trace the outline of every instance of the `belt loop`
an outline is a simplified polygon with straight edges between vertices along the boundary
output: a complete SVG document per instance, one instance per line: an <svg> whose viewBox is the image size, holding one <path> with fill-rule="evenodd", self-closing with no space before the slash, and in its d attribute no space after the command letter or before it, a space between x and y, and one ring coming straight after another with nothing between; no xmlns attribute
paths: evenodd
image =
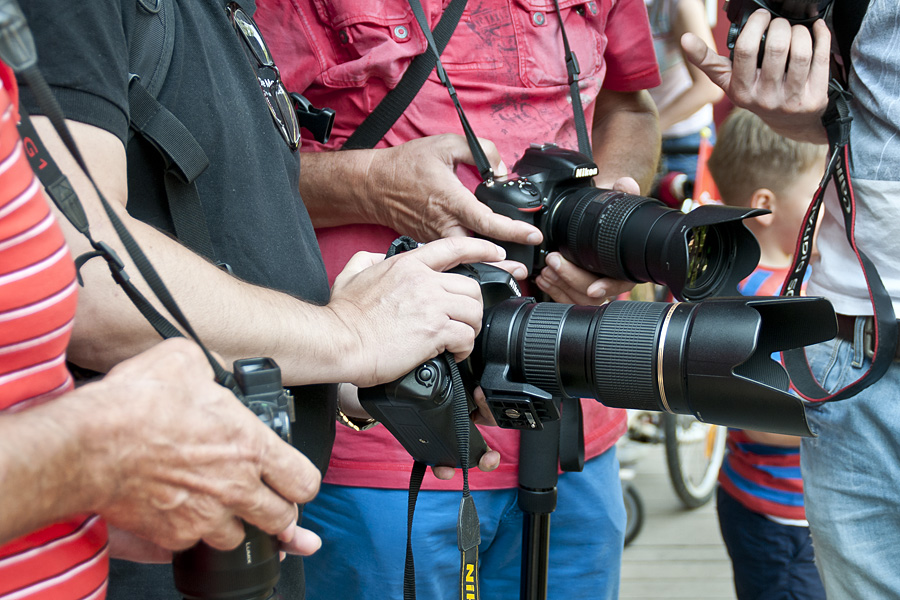
<svg viewBox="0 0 900 600"><path fill-rule="evenodd" d="M853 340L853 357L852 366L856 368L862 368L865 356L865 333L866 317L860 316L855 317Z"/></svg>

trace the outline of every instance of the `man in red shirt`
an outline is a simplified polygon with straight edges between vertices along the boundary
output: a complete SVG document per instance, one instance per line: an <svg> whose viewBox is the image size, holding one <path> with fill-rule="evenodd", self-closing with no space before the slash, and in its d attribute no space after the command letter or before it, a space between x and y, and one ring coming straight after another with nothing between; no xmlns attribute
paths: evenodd
<svg viewBox="0 0 900 600"><path fill-rule="evenodd" d="M197 345L185 340L169 340L117 366L103 380L75 389L65 362L78 296L74 266L68 246L26 158L17 130L17 93L12 72L0 62L0 599L99 600L106 595L109 556L117 554L143 560L170 561L172 550L183 549L202 539L216 548L233 548L244 538L238 517L280 537L291 552L309 554L321 544L315 535L296 526L297 504L310 500L318 489L319 473L299 451L284 443L230 392L213 381L211 367ZM108 541L107 523L116 528Z"/></svg>
<svg viewBox="0 0 900 600"><path fill-rule="evenodd" d="M336 111L334 130L327 145L303 137L301 191L314 222L328 273L333 278L355 251L384 251L400 232L421 241L476 232L493 238L532 244L540 243L540 233L533 227L494 214L470 193L479 179L449 95L433 72L404 113L374 150L337 150L401 77L413 57L427 50L425 39L406 0L369 3L360 1L258 0L257 17L288 88ZM559 23L552 1L470 0L441 58L476 135L490 139L483 144L496 174L505 172L532 143L553 142L563 148L578 148ZM399 598L401 590L407 490L411 458L383 427L360 432L340 427L320 497L305 509L306 525L323 534L323 550L306 564L308 598ZM638 193L653 179L660 141L655 110L645 91L660 81L644 4L640 0L560 2L568 40L578 59L585 119L592 132L594 158L600 169L596 184ZM625 518L613 445L625 428L624 413L584 401L586 472L560 475L558 507L551 520L550 597L616 598ZM522 516L516 505L519 432L488 427L482 431L490 447L503 457L495 471L469 473L482 525L481 588L484 597L518 597ZM416 581L419 592L433 599L458 594L459 557L454 538L459 482L442 481L428 473L419 496L414 533L416 556L427 552L428 572ZM535 284L558 302L597 304L627 289L631 284L596 278L552 252ZM430 27L435 27L445 2L422 2ZM342 396L347 414L354 407Z"/></svg>

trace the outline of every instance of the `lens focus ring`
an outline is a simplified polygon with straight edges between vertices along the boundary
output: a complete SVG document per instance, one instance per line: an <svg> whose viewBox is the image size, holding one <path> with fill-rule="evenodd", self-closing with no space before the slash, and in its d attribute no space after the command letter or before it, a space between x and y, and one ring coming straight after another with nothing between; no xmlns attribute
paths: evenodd
<svg viewBox="0 0 900 600"><path fill-rule="evenodd" d="M657 336L667 303L622 301L610 303L599 324L594 352L594 384L600 401L609 406L624 406L637 409L660 410L656 384L655 358L658 342Z"/></svg>
<svg viewBox="0 0 900 600"><path fill-rule="evenodd" d="M557 397L562 395L558 372L558 343L561 324L572 305L552 303L536 303L527 318L523 334L522 361L526 381Z"/></svg>

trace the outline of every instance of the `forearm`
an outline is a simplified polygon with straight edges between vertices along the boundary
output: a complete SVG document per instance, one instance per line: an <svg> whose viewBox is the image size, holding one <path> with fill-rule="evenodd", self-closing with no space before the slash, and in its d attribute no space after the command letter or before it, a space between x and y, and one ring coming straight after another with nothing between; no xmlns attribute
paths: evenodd
<svg viewBox="0 0 900 600"><path fill-rule="evenodd" d="M245 283L227 274L166 235L128 216L124 208L126 160L123 146L114 136L83 124L71 123L71 128L88 163L107 199L147 255L201 339L230 364L233 359L264 355L273 357L282 368L285 383L295 385L306 383L344 380L340 369L353 362L353 337L328 308L310 305L289 296ZM78 314L69 351L72 361L81 366L104 372L114 365L158 343L160 338L113 280L103 259L92 259L80 270L85 284L80 293ZM54 158L70 179L85 208L94 238L110 244L124 262L133 283L165 314L148 285L143 280L118 238L87 179L76 166L45 119L35 118L35 124ZM64 220L60 219L74 257L91 249L86 239Z"/></svg>
<svg viewBox="0 0 900 600"><path fill-rule="evenodd" d="M659 114L660 130L665 131L675 124L686 119L708 104L713 104L719 101L724 94L720 88L703 76L705 81L697 81L663 110Z"/></svg>
<svg viewBox="0 0 900 600"><path fill-rule="evenodd" d="M64 396L45 405L13 414L0 414L0 544L71 515L93 511L100 503L102 492L98 482L104 478L98 464L87 464L90 458L85 451L85 425L89 419L100 420L107 417L102 414L90 414L87 406L80 406L75 397Z"/></svg>
<svg viewBox="0 0 900 600"><path fill-rule="evenodd" d="M372 173L372 163L376 150L349 150L348 151L308 152L301 153L301 166L300 189L304 204L315 227L331 227L357 223L375 223L376 214L371 210L372 200L367 189Z"/></svg>
<svg viewBox="0 0 900 600"><path fill-rule="evenodd" d="M613 92L604 89L598 97L592 127L593 157L599 168L598 183L609 188L619 177L631 177L637 181L643 193L648 191L655 175L659 158L660 136L658 116L654 103L646 91L631 93Z"/></svg>

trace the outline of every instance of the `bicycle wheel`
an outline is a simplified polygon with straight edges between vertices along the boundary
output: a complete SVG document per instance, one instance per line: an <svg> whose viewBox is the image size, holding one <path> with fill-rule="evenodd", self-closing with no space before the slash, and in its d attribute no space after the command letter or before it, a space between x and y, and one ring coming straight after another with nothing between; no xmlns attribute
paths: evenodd
<svg viewBox="0 0 900 600"><path fill-rule="evenodd" d="M703 423L689 415L675 415L663 412L666 455L669 473L675 492L686 507L691 509L700 507L709 502L715 492L718 474L724 457L727 431L725 427Z"/></svg>
<svg viewBox="0 0 900 600"><path fill-rule="evenodd" d="M635 488L630 482L622 480L623 496L626 512L626 524L624 542L626 547L636 538L642 528L644 520L644 508L643 503L639 494Z"/></svg>

